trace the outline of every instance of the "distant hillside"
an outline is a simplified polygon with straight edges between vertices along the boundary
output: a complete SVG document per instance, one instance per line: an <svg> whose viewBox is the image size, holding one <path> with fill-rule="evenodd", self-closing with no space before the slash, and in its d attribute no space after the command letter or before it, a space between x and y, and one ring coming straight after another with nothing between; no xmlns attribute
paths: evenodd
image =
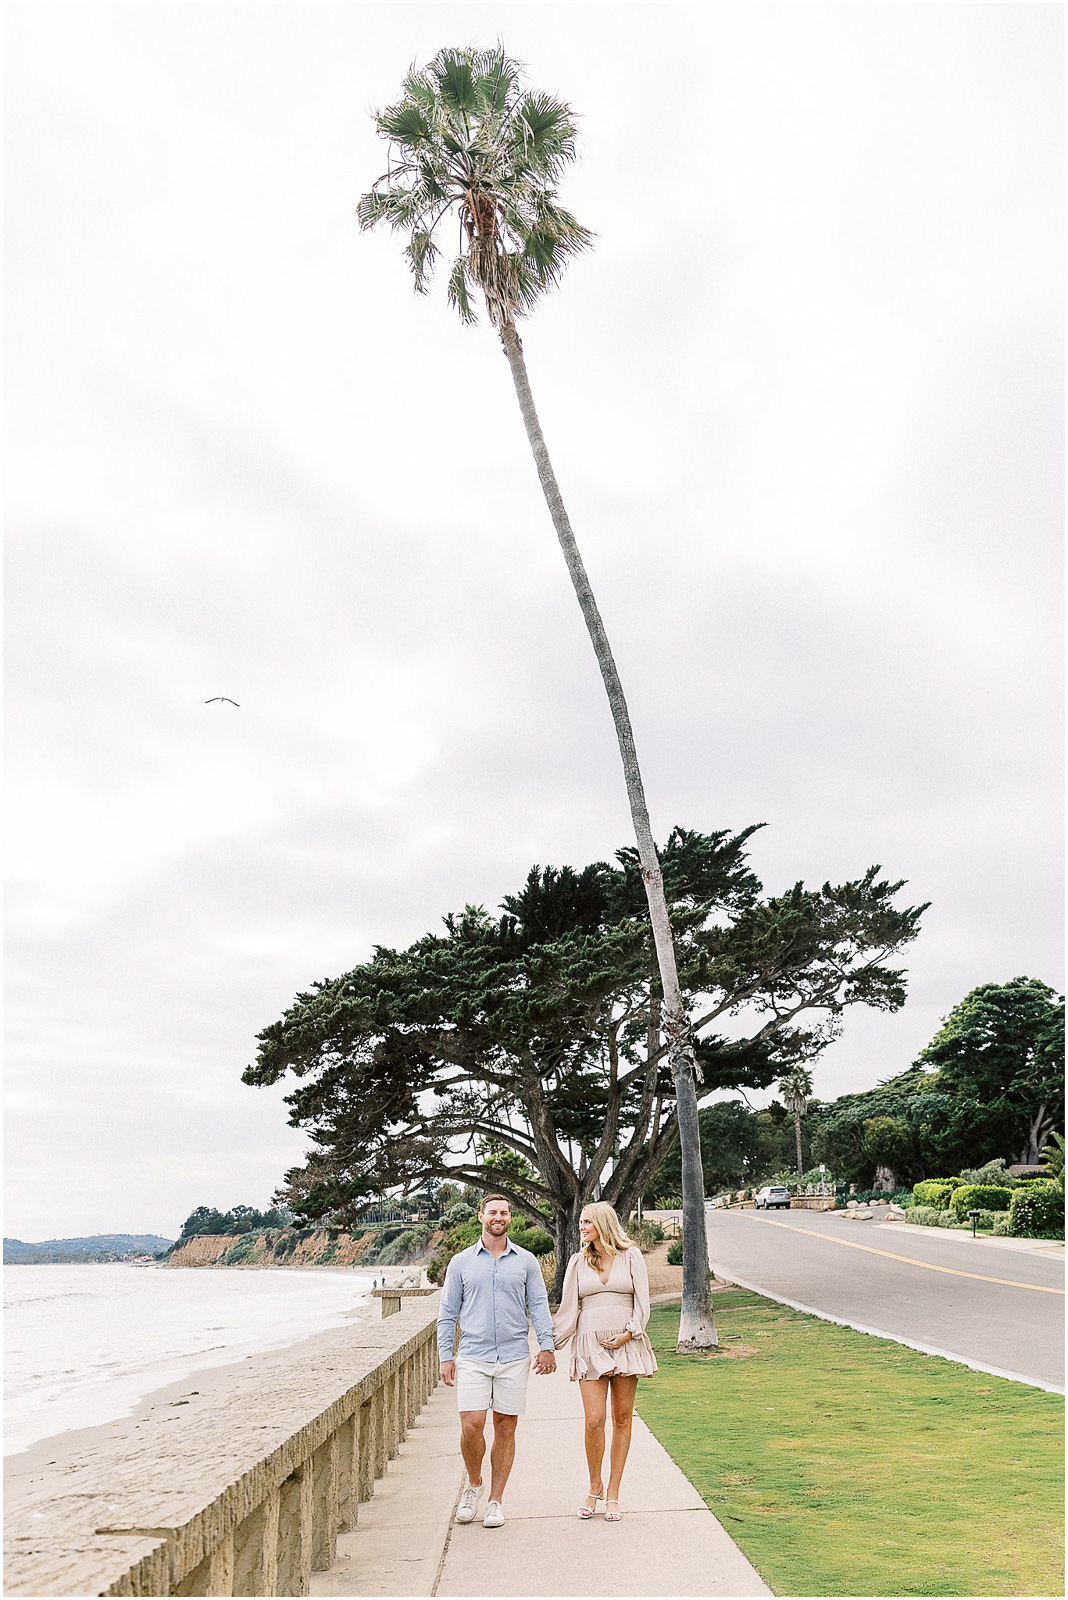
<svg viewBox="0 0 1068 1600"><path fill-rule="evenodd" d="M131 1255L154 1255L168 1249L174 1241L160 1236L150 1235L106 1234L82 1238L56 1239L33 1243L7 1238L3 1240L3 1264L67 1264L115 1262Z"/></svg>
<svg viewBox="0 0 1068 1600"><path fill-rule="evenodd" d="M168 1268L333 1266L338 1267L420 1264L427 1260L443 1236L434 1224L369 1226L350 1232L323 1228L258 1230L239 1235L198 1235L182 1238L167 1259Z"/></svg>

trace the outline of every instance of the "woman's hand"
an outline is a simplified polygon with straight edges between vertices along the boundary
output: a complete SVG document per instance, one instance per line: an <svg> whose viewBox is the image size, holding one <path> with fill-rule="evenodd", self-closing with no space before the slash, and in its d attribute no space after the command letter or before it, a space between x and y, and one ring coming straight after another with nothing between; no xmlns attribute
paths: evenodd
<svg viewBox="0 0 1068 1600"><path fill-rule="evenodd" d="M634 1336L627 1330L625 1330L617 1335L604 1337L600 1341L605 1348L615 1350L622 1348Z"/></svg>

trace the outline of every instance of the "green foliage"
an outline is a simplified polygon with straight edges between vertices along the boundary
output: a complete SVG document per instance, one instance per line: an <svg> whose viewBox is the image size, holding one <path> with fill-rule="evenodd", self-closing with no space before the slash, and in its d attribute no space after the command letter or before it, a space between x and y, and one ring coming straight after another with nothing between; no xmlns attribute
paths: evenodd
<svg viewBox="0 0 1068 1600"><path fill-rule="evenodd" d="M555 1220L592 1195L595 1186L623 1214L657 1187L657 1174L677 1142L673 1083L662 1038L654 1031L660 1003L645 890L635 850L627 846L612 865L532 869L519 893L505 898L498 918L474 906L445 918L444 930L400 951L378 948L371 960L338 978L318 983L261 1035L257 1063L243 1074L249 1084L272 1084L291 1073L290 1122L311 1133L315 1154L287 1174L285 1195L301 1219L351 1227L371 1197L438 1178L500 1188L518 1210L534 1209ZM904 1000L904 979L891 961L917 933L922 907L899 909L892 903L900 886L870 870L854 882L766 897L748 865L746 847L753 829L705 835L675 828L660 854L683 991L694 1022L701 1094L738 1087L763 1088L819 1049L852 1003L894 1011ZM752 1185L752 1131L735 1109L738 1136L748 1142L728 1163ZM756 1018L755 1032L741 1040L716 1031L732 1016ZM756 1126L757 1149L782 1146L770 1114Z"/></svg>
<svg viewBox="0 0 1068 1600"><path fill-rule="evenodd" d="M477 1214L475 1206L463 1201L457 1201L446 1210L443 1220L446 1227L453 1228L466 1221L472 1220Z"/></svg>
<svg viewBox="0 0 1068 1600"><path fill-rule="evenodd" d="M249 1259L255 1252L259 1243L258 1236L244 1233L234 1238L234 1243L229 1245L220 1259L220 1265L240 1265Z"/></svg>
<svg viewBox="0 0 1068 1600"><path fill-rule="evenodd" d="M862 1124L861 1147L866 1160L875 1167L886 1167L895 1172L908 1167L914 1158L914 1146L911 1130L906 1122L897 1117L883 1115L866 1119Z"/></svg>
<svg viewBox="0 0 1068 1600"><path fill-rule="evenodd" d="M1063 1191L1065 1168L1065 1136L1057 1132L1053 1132L1042 1154L1042 1163L1050 1177L1050 1181L1058 1183Z"/></svg>
<svg viewBox="0 0 1068 1600"><path fill-rule="evenodd" d="M984 1209L996 1211L1003 1211L1009 1208L1011 1192L1008 1188L992 1185L965 1184L955 1189L950 1199L950 1206L958 1220L963 1220L968 1210L975 1209Z"/></svg>
<svg viewBox="0 0 1068 1600"><path fill-rule="evenodd" d="M593 235L556 200L556 189L565 168L575 157L576 119L568 106L545 93L525 88L520 68L497 48L440 51L424 69L411 69L403 84L403 98L375 116L377 131L390 145L389 170L359 202L358 215L364 229L384 224L409 236L405 252L417 292L426 292L439 252L433 234L442 225L450 239L456 237L458 219L461 248L448 273L447 298L465 323L475 321L472 291L483 291L492 323L499 329L532 308L543 293L557 283L570 257L590 247Z"/></svg>
<svg viewBox="0 0 1068 1600"><path fill-rule="evenodd" d="M963 1168L959 1175L959 1183L963 1185L988 1185L993 1184L1010 1190L1014 1188L1018 1181L1007 1169L1004 1158L999 1157L978 1168Z"/></svg>
<svg viewBox="0 0 1068 1600"><path fill-rule="evenodd" d="M627 1232L634 1242L643 1252L647 1252L657 1244L663 1242L665 1238L664 1230L659 1222L644 1220L639 1224L632 1218L627 1226Z"/></svg>
<svg viewBox="0 0 1068 1600"><path fill-rule="evenodd" d="M906 1214L906 1222L924 1226L932 1226L963 1230L971 1228L971 1220L966 1215L961 1219L953 1209L939 1209L923 1205L913 1205ZM979 1230L1006 1235L1009 1231L1009 1211L976 1207L980 1213L975 1224Z"/></svg>
<svg viewBox="0 0 1068 1600"><path fill-rule="evenodd" d="M788 1177L794 1179L794 1132L792 1120L774 1118L769 1110L754 1112L741 1100L723 1100L703 1108L698 1112L705 1193L711 1195L751 1183L760 1183L780 1167L789 1166ZM681 1194L681 1165L679 1147L675 1144L665 1158L656 1176L657 1193L670 1197ZM803 1123L802 1132L803 1152L809 1147L808 1131Z"/></svg>
<svg viewBox="0 0 1068 1600"><path fill-rule="evenodd" d="M952 1010L934 1039L920 1054L919 1064L937 1070L929 1091L938 1103L930 1128L931 1139L947 1158L945 1165L960 1170L982 1147L1015 1161L1035 1159L1031 1147L1062 1120L1064 1105L1064 1002L1052 988L1036 979L1021 977L1002 985L987 983L973 990Z"/></svg>
<svg viewBox="0 0 1068 1600"><path fill-rule="evenodd" d="M274 1207L262 1212L252 1207L239 1205L224 1213L214 1208L199 1206L192 1212L183 1225L179 1240L197 1236L215 1236L238 1235L287 1226L293 1221L293 1214L286 1206Z"/></svg>
<svg viewBox="0 0 1068 1600"><path fill-rule="evenodd" d="M668 1247L667 1256L667 1264L675 1266L683 1266L683 1242L681 1237L672 1241Z"/></svg>
<svg viewBox="0 0 1068 1600"><path fill-rule="evenodd" d="M902 1138L897 1163L888 1162L900 1180L968 1169L970 1176L994 1154L1004 1162L1032 1159L1027 1148L1063 1116L1063 1004L1052 989L1035 979L1021 978L1004 985L985 985L973 991L952 1013L913 1066L872 1090L840 1098L819 1111L812 1133L812 1158L824 1161L843 1180L867 1187L878 1163L864 1147L864 1122L879 1117L890 1117L909 1128L910 1150Z"/></svg>
<svg viewBox="0 0 1068 1600"><path fill-rule="evenodd" d="M937 1210L944 1210L949 1206L950 1198L958 1184L956 1179L930 1179L916 1183L913 1187L913 1194L917 1205L924 1207L931 1207Z"/></svg>
<svg viewBox="0 0 1068 1600"><path fill-rule="evenodd" d="M554 1242L552 1235L543 1228L534 1225L521 1218L515 1218L509 1231L509 1237L516 1245L529 1251L539 1257L547 1254L553 1250Z"/></svg>
<svg viewBox="0 0 1068 1600"><path fill-rule="evenodd" d="M1010 1204L1010 1232L1015 1237L1056 1238L1064 1236L1065 1205L1064 1192L1056 1183L1040 1180L1015 1189Z"/></svg>
<svg viewBox="0 0 1068 1600"><path fill-rule="evenodd" d="M405 1264L421 1258L434 1232L431 1226L418 1224L393 1232L391 1238L383 1244L373 1256L369 1252L362 1259L370 1264L391 1265Z"/></svg>

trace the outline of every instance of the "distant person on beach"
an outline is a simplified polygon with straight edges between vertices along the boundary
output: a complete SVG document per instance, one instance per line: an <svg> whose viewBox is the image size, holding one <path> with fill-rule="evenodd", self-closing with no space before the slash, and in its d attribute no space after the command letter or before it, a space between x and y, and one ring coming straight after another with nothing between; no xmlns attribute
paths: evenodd
<svg viewBox="0 0 1068 1600"><path fill-rule="evenodd" d="M504 1524L502 1498L514 1458L516 1423L524 1410L529 1369L528 1313L540 1348L532 1367L539 1374L555 1372L554 1334L545 1285L536 1256L510 1242L511 1203L499 1194L487 1194L479 1207L481 1240L454 1255L448 1266L436 1324L441 1378L448 1387L455 1384L461 1429L461 1451L468 1475L455 1520L467 1524L475 1519L483 1486L482 1469L486 1446L484 1433L488 1412L493 1411L490 1494L482 1526L496 1529ZM458 1319L461 1335L455 1360L452 1348Z"/></svg>
<svg viewBox="0 0 1068 1600"><path fill-rule="evenodd" d="M570 1258L565 1277L560 1306L553 1325L557 1348L572 1339L570 1379L578 1382L585 1415L585 1449L590 1491L576 1513L581 1520L591 1520L601 1499L605 1500L605 1521L620 1521L619 1490L630 1443L638 1377L655 1374L658 1366L646 1331L650 1309L648 1275L640 1249L627 1237L611 1204L594 1201L582 1210L578 1227L583 1247ZM603 1468L609 1398L613 1422L607 1490L604 1485Z"/></svg>

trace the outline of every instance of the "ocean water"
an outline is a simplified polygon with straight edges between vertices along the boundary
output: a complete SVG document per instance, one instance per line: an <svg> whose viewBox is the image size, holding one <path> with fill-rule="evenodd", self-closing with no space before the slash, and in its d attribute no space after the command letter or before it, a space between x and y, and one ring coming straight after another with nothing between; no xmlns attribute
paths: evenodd
<svg viewBox="0 0 1068 1600"><path fill-rule="evenodd" d="M279 1347L349 1320L348 1314L369 1300L375 1272L216 1269L201 1271L113 1264L15 1266L4 1268L5 1456L62 1431L102 1424L129 1414L145 1395L203 1369L236 1361L248 1354Z"/></svg>

